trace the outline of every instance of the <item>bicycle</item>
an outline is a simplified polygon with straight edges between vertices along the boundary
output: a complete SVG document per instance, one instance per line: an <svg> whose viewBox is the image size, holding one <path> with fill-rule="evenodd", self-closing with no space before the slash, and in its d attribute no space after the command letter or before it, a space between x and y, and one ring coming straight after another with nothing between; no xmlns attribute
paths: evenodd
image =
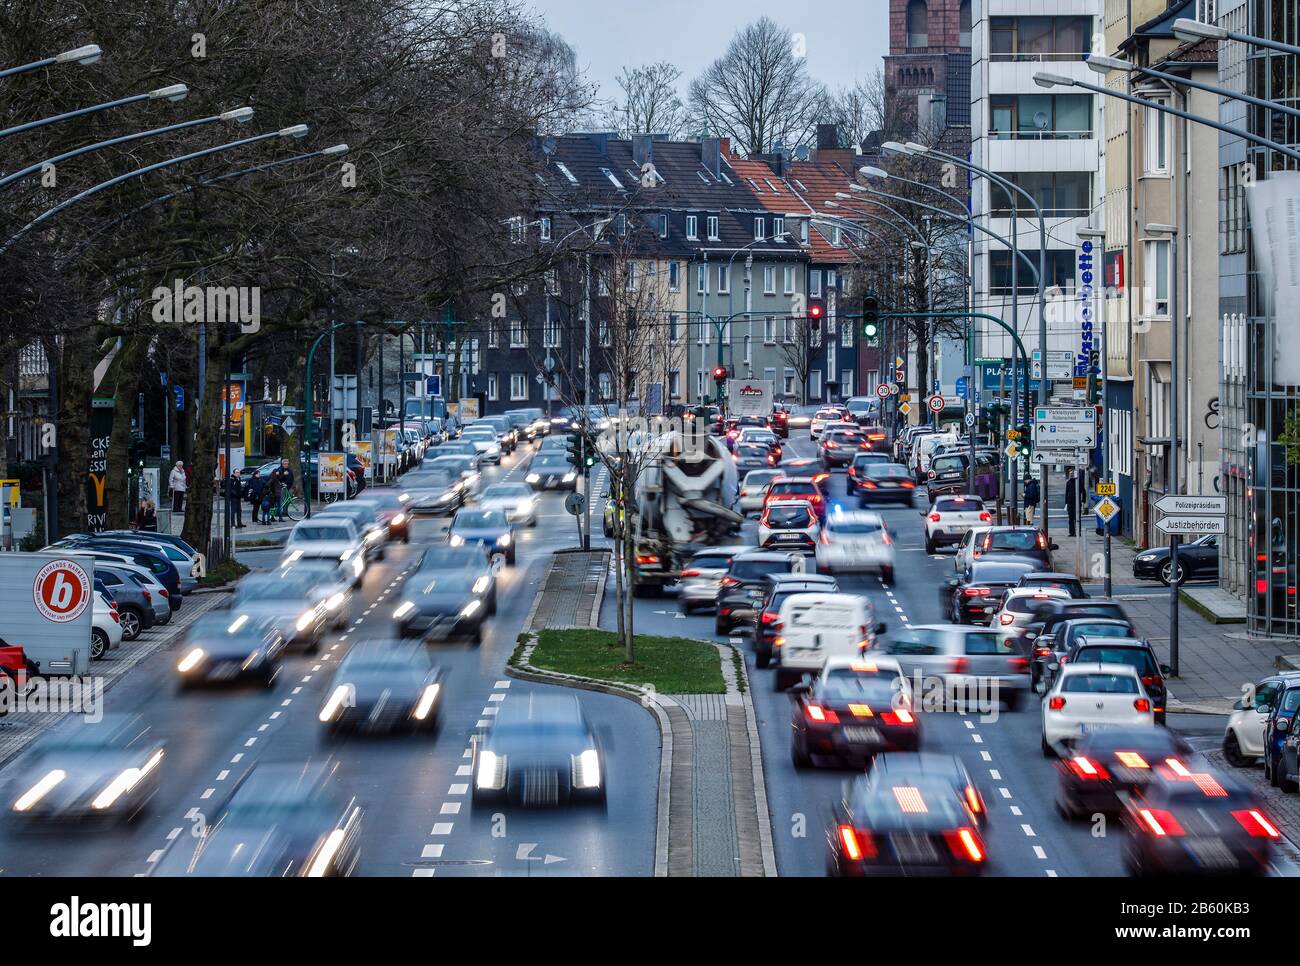
<svg viewBox="0 0 1300 966"><path fill-rule="evenodd" d="M281 518L286 518L294 522L298 522L303 518L304 512L304 506L302 501L294 494L290 492L283 497L279 507L278 513Z"/></svg>

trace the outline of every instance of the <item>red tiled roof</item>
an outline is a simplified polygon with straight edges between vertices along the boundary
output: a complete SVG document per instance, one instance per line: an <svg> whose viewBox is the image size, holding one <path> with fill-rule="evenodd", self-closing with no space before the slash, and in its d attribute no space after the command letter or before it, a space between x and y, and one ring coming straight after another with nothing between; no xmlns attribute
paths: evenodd
<svg viewBox="0 0 1300 966"><path fill-rule="evenodd" d="M794 192L805 202L806 206L823 213L833 213L825 208L825 201L836 201L835 195L839 192L847 192L852 179L850 173L836 163L810 161L794 161L790 165L786 180ZM845 248L832 246L830 239L831 230L829 226L814 224L810 230L811 260L815 263L841 264L852 260L851 252Z"/></svg>

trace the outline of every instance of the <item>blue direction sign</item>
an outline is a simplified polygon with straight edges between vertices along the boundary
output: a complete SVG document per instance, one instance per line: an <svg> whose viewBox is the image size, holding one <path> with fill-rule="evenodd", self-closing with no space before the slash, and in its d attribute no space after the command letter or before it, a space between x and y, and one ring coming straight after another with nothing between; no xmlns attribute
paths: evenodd
<svg viewBox="0 0 1300 966"><path fill-rule="evenodd" d="M968 382L967 377L963 376L956 379L956 391L957 395L964 399L967 398Z"/></svg>
<svg viewBox="0 0 1300 966"><path fill-rule="evenodd" d="M441 397L441 375L434 374L426 377L425 383L426 385L426 395L436 397Z"/></svg>

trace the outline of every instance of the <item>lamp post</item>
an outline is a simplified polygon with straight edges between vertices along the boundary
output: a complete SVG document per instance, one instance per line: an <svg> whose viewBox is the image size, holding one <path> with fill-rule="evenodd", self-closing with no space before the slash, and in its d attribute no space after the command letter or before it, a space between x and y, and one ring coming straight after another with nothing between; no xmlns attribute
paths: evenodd
<svg viewBox="0 0 1300 966"><path fill-rule="evenodd" d="M53 56L6 69L0 70L0 79L13 76L49 66L64 64L73 64L79 66L87 66L98 62L102 56L102 50L97 44L88 44Z"/></svg>
<svg viewBox="0 0 1300 966"><path fill-rule="evenodd" d="M1101 398L1103 417L1109 421L1109 405L1107 397L1108 379L1108 325L1105 317L1105 295L1102 299L1102 316L1099 328L1096 321L1097 315L1094 310L1094 329L1100 328L1100 348L1099 353L1102 383ZM1103 597L1110 598L1112 593L1111 521L1103 521ZM1101 480L1107 483L1111 483L1109 451L1110 438L1108 429L1103 429L1101 451ZM1091 239L1101 254L1104 272L1105 246L1105 233L1103 229L1081 228L1076 233L1082 239ZM1104 292L1104 288L1097 286L1094 291L1100 290Z"/></svg>
<svg viewBox="0 0 1300 966"><path fill-rule="evenodd" d="M1188 41L1204 39L1223 40L1231 40L1254 46L1267 48L1295 55L1300 55L1300 46L1253 35L1239 33L1216 25L1204 23L1190 18L1178 18L1172 26L1172 33L1181 40Z"/></svg>
<svg viewBox="0 0 1300 966"><path fill-rule="evenodd" d="M133 95L55 115L0 130L0 138L40 128L61 121L75 118L142 101L164 99L175 103L186 98L189 88L184 84L176 84L140 94Z"/></svg>
<svg viewBox="0 0 1300 966"><path fill-rule="evenodd" d="M1171 495L1179 495L1179 395L1180 387L1178 301L1178 227L1173 225L1149 224L1144 227L1148 234L1168 236L1170 243L1170 320L1171 324L1170 415L1170 434L1168 472L1169 491ZM1179 535L1170 534L1170 572L1169 595L1170 619L1170 665L1173 676L1177 676L1179 665L1179 625L1178 596L1180 582L1178 578L1178 555Z"/></svg>

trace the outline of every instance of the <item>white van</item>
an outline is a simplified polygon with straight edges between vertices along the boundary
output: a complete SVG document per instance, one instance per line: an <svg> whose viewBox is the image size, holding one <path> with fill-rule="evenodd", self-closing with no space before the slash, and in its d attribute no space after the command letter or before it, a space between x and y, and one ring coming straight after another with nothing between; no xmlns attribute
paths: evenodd
<svg viewBox="0 0 1300 966"><path fill-rule="evenodd" d="M775 688L780 692L806 675L818 673L828 658L836 657L857 658L863 649L874 645L875 635L884 632L885 624L875 622L873 605L867 597L851 594L825 593L803 593L790 596L781 606L778 617L776 647L780 662L775 674Z"/></svg>
<svg viewBox="0 0 1300 966"><path fill-rule="evenodd" d="M923 480L930 467L931 461L935 452L939 447L947 445L955 445L958 437L953 433L938 433L923 436L914 448L912 469L918 481Z"/></svg>

